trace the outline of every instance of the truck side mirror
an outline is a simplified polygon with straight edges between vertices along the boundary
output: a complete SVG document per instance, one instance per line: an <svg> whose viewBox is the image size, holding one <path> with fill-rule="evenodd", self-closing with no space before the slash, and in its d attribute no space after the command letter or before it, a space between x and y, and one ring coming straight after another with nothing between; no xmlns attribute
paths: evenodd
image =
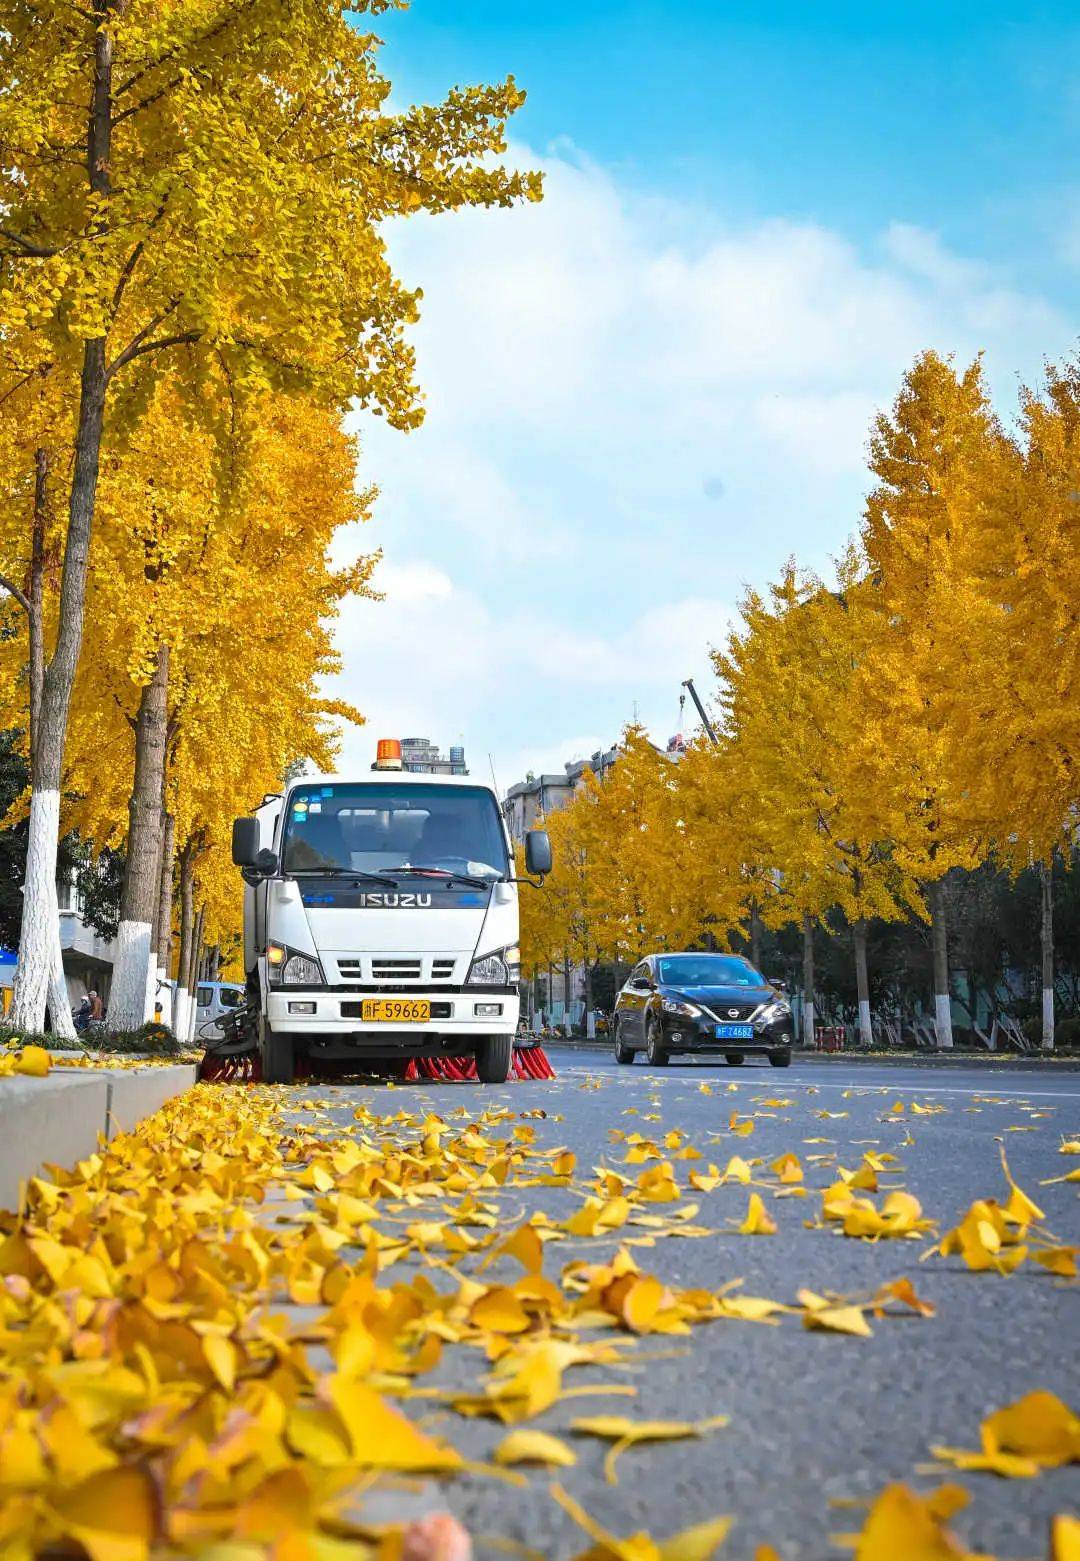
<svg viewBox="0 0 1080 1561"><path fill-rule="evenodd" d="M525 837L525 863L527 874L534 876L542 876L550 872L552 867L552 849L548 832L541 830L530 830Z"/></svg>
<svg viewBox="0 0 1080 1561"><path fill-rule="evenodd" d="M232 860L235 866L252 868L256 866L260 850L260 826L257 818L239 818L234 821L232 831Z"/></svg>

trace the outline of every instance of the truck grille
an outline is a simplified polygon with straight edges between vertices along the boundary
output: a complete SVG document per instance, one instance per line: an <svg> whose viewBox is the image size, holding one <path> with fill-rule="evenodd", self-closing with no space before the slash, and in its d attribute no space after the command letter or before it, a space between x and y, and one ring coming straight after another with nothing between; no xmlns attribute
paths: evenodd
<svg viewBox="0 0 1080 1561"><path fill-rule="evenodd" d="M453 982L457 961L454 956L426 956L355 955L336 957L339 982L367 986L400 986L405 984Z"/></svg>

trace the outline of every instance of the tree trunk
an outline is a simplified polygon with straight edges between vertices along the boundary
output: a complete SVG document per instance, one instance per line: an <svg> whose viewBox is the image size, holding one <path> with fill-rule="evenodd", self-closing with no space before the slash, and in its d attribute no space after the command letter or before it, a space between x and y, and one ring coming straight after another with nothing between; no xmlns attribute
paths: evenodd
<svg viewBox="0 0 1080 1561"><path fill-rule="evenodd" d="M593 968L587 954L584 963L584 993L585 1001L584 1032L587 1039L595 1038L595 1022L593 1018Z"/></svg>
<svg viewBox="0 0 1080 1561"><path fill-rule="evenodd" d="M755 969L760 970L761 964L762 925L757 900L753 898L750 905L750 930L751 962Z"/></svg>
<svg viewBox="0 0 1080 1561"><path fill-rule="evenodd" d="M159 897L162 820L161 804L166 753L169 646L160 645L152 680L142 688L135 726L135 761L133 789L129 801L128 843L109 1009L109 1025L112 1030L136 1030L145 1020L149 974L157 959L152 946L154 917Z"/></svg>
<svg viewBox="0 0 1080 1561"><path fill-rule="evenodd" d="M39 1030L43 1021L46 995L55 966L51 906L54 897L62 765L70 700L82 642L88 557L95 509L106 395L106 342L104 336L84 341L77 431L61 583L57 639L54 654L42 677L40 716L31 761L32 789L24 895L24 910L11 1016L17 1028ZM86 169L91 192L104 199L109 195L112 115L111 85L114 43L112 29L104 25L111 11L111 0L98 0L95 5L94 74L86 150Z"/></svg>
<svg viewBox="0 0 1080 1561"><path fill-rule="evenodd" d="M188 985L190 996L186 1039L190 1042L194 1036L197 1014L197 990L199 982L199 972L203 946L202 942L205 916L205 905L199 907L195 920L192 936L191 961Z"/></svg>
<svg viewBox="0 0 1080 1561"><path fill-rule="evenodd" d="M44 589L45 543L48 509L48 479L49 457L47 449L39 448L35 453L35 492L32 531L28 625L29 657L29 725L31 757L39 728L45 667L44 648Z"/></svg>
<svg viewBox="0 0 1080 1561"><path fill-rule="evenodd" d="M867 954L867 922L861 918L853 924L853 936L856 973L858 1008L858 1021L860 1044L868 1048L872 1043L872 1020L870 1003Z"/></svg>
<svg viewBox="0 0 1080 1561"><path fill-rule="evenodd" d="M814 967L813 920L807 913L803 919L803 995L802 1018L803 1044L807 1047L813 1048L815 1036Z"/></svg>
<svg viewBox="0 0 1080 1561"><path fill-rule="evenodd" d="M44 655L44 595L45 543L48 513L49 452L41 447L35 453L35 481L28 602L29 742L32 767L34 750L40 727L45 662ZM55 871L49 885L48 937L50 942L47 1005L51 1033L70 1040L77 1038L73 1020L63 963Z"/></svg>
<svg viewBox="0 0 1080 1561"><path fill-rule="evenodd" d="M1049 862L1041 862L1040 866L1041 910L1040 946L1041 954L1042 1044L1043 1050L1053 1050L1055 1034L1054 948L1053 905L1053 860Z"/></svg>
<svg viewBox="0 0 1080 1561"><path fill-rule="evenodd" d="M945 896L943 881L939 879L928 887L927 898L932 917L931 925L933 960L933 975L936 1039L939 1048L951 1049L953 1045Z"/></svg>
<svg viewBox="0 0 1080 1561"><path fill-rule="evenodd" d="M175 844L175 817L165 809L163 813L158 906L155 920L156 942L156 965L157 985L161 989L163 1004L162 1021L172 1027L175 1021L175 987L171 1001L166 984L170 973L172 937L172 899Z"/></svg>
<svg viewBox="0 0 1080 1561"><path fill-rule="evenodd" d="M194 879L192 846L188 841L179 853L180 903L180 934L176 977L174 1030L179 1039L185 1039L188 1030L190 995L188 982L193 926L193 893Z"/></svg>

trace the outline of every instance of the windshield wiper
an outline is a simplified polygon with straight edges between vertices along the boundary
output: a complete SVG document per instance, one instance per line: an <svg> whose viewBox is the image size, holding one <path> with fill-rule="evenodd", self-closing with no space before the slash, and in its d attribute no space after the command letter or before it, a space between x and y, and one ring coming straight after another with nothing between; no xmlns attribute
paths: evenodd
<svg viewBox="0 0 1080 1561"><path fill-rule="evenodd" d="M287 876L299 876L310 875L340 877L345 877L377 883L392 889L398 888L395 880L381 873L375 873L334 865L319 867L286 869Z"/></svg>
<svg viewBox="0 0 1080 1561"><path fill-rule="evenodd" d="M400 864L382 869L386 872L416 874L414 875L439 877L469 885L478 888L486 888L490 886L488 880L464 873L425 865Z"/></svg>

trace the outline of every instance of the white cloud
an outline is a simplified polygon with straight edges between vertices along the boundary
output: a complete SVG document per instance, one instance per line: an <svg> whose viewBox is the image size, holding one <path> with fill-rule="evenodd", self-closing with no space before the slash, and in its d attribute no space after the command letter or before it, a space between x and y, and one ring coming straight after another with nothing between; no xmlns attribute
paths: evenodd
<svg viewBox="0 0 1080 1561"><path fill-rule="evenodd" d="M1073 328L1041 299L1005 286L988 264L949 253L936 235L896 222L869 253L821 225L780 219L742 225L703 207L638 197L563 146L542 159L520 150L518 159L547 169L547 198L541 206L410 221L389 235L399 272L426 295L415 337L429 414L423 428L406 437L364 418L362 476L382 489L375 520L360 544L385 548L378 581L388 600L351 606L338 638L346 661L340 689L370 715L370 726L348 751L359 763L380 730L466 741L475 759L493 751L503 784L543 757L612 739L636 707L661 739L674 730L681 678L709 679L707 645L721 641L745 582L765 583L790 552L821 568L859 523L867 428L917 351L931 345L964 359L985 347L989 372L1009 398L1017 373L1036 378L1042 358L1070 347Z"/></svg>

